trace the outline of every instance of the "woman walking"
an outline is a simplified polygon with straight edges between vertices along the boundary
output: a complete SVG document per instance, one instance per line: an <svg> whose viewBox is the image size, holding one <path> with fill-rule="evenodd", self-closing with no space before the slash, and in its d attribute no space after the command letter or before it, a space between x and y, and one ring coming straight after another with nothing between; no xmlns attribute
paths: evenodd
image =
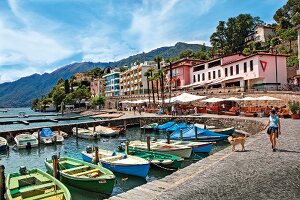
<svg viewBox="0 0 300 200"><path fill-rule="evenodd" d="M269 127L267 130L267 132L269 136L270 141L272 145L272 149L275 153L276 149L276 138L278 138L278 134L281 134L281 127L280 120L277 114L276 113L275 109L272 109L270 113L270 116L267 124L265 128Z"/></svg>

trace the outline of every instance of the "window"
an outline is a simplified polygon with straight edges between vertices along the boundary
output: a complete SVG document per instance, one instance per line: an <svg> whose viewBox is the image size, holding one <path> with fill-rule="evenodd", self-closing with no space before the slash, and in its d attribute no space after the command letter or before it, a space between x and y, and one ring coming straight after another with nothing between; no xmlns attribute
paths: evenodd
<svg viewBox="0 0 300 200"><path fill-rule="evenodd" d="M244 73L248 72L247 71L247 64L248 63L244 62Z"/></svg>
<svg viewBox="0 0 300 200"><path fill-rule="evenodd" d="M228 68L225 68L225 77L229 76L228 75Z"/></svg>
<svg viewBox="0 0 300 200"><path fill-rule="evenodd" d="M233 76L233 66L231 66L230 69L230 75Z"/></svg>
<svg viewBox="0 0 300 200"><path fill-rule="evenodd" d="M193 82L196 82L196 77L197 76L193 75Z"/></svg>
<svg viewBox="0 0 300 200"><path fill-rule="evenodd" d="M221 70L218 70L218 76L220 79L221 75Z"/></svg>
<svg viewBox="0 0 300 200"><path fill-rule="evenodd" d="M253 60L250 60L250 71L253 71Z"/></svg>
<svg viewBox="0 0 300 200"><path fill-rule="evenodd" d="M193 68L193 72L198 72L196 71L204 70L205 69L205 65L199 65L201 66L196 66Z"/></svg>
<svg viewBox="0 0 300 200"><path fill-rule="evenodd" d="M216 73L217 72L213 71L213 79L217 78L216 77Z"/></svg>
<svg viewBox="0 0 300 200"><path fill-rule="evenodd" d="M236 74L239 74L239 65L236 65Z"/></svg>
<svg viewBox="0 0 300 200"><path fill-rule="evenodd" d="M208 79L211 80L211 72L208 72Z"/></svg>
<svg viewBox="0 0 300 200"><path fill-rule="evenodd" d="M215 66L220 66L221 65L221 61L219 60L209 63L208 64L208 68L217 67Z"/></svg>
<svg viewBox="0 0 300 200"><path fill-rule="evenodd" d="M200 80L200 74L198 74L198 83Z"/></svg>
<svg viewBox="0 0 300 200"><path fill-rule="evenodd" d="M202 76L202 81L205 81L205 73L203 73Z"/></svg>

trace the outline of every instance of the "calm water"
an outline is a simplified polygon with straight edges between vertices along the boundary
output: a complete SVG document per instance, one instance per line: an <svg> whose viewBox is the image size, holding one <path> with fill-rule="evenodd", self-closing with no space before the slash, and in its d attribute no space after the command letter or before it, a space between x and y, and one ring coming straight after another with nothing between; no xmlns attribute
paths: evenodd
<svg viewBox="0 0 300 200"><path fill-rule="evenodd" d="M66 156L81 159L81 155L80 152L88 146L96 145L104 149L115 150L120 143L120 141L126 138L130 140L146 140L146 136L149 135L154 138L164 138L165 134L146 133L148 134L141 133L140 128L129 128L127 131L126 136L115 138L105 139L101 139L97 141L91 141L80 139L77 140L73 137L67 138L63 145L42 146L39 148L35 148L31 150L22 150L16 151L12 149L12 143L10 146L10 151L6 153L0 153L0 163L5 165L6 169L6 173L14 172L18 171L20 166L26 166L28 169L33 168L39 168L45 170L44 161L46 158L51 159L52 155L60 153L61 157ZM157 168L151 168L146 180L141 178L120 174L116 174L117 182L114 188L112 196L123 192L146 183L147 182L159 179L173 172ZM86 200L102 199L106 197L96 193L92 193L68 186L72 195L72 199L77 200L88 199ZM193 155L193 158L184 161L184 167L206 156L205 154ZM213 152L220 150L228 146L228 143L219 143L214 147Z"/></svg>
<svg viewBox="0 0 300 200"><path fill-rule="evenodd" d="M0 125L0 132L1 132L24 129L29 128L45 127L54 125L74 123L81 122L92 122L95 120L94 119L87 117L83 117L79 119L70 120L66 121L51 122L47 122L31 123L29 125L21 124L16 124ZM17 115L18 116L20 112L25 112L27 116L28 115L47 114L55 114L57 113L46 112L48 113L35 112L29 108L9 108L9 112L0 112L0 122L6 121L19 120L26 120L24 121L31 119L49 119L60 118L62 117L61 115L55 116L37 116L25 118L4 118L8 116L13 116ZM79 116L79 114L69 113L65 113L64 117L70 117Z"/></svg>

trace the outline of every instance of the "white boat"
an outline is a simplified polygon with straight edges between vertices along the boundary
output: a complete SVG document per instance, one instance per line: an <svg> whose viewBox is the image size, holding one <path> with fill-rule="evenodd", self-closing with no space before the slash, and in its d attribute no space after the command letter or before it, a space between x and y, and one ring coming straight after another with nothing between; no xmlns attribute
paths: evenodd
<svg viewBox="0 0 300 200"><path fill-rule="evenodd" d="M55 132L54 133L54 142L59 143L63 143L64 139L65 138L61 135Z"/></svg>
<svg viewBox="0 0 300 200"><path fill-rule="evenodd" d="M14 138L14 139L16 143L16 145L18 149L22 149L26 148L28 149L33 147L37 147L38 146L38 142L37 138L30 134L20 134L18 135Z"/></svg>
<svg viewBox="0 0 300 200"><path fill-rule="evenodd" d="M95 127L91 127L87 128L91 131L94 131L101 136L106 137L112 137L118 135L119 135L119 131L118 130L103 126L99 125L97 126L94 128Z"/></svg>
<svg viewBox="0 0 300 200"><path fill-rule="evenodd" d="M99 138L100 134L96 132L94 132L91 130L82 128L78 128L78 138L87 139L95 139ZM73 131L73 135L77 136L76 135L76 127L75 127L71 130Z"/></svg>
<svg viewBox="0 0 300 200"><path fill-rule="evenodd" d="M172 140L171 139L170 144L179 145L190 147L191 147L193 152L200 153L209 153L212 149L213 143L211 142L206 142L188 141ZM167 140L160 140L156 142L162 144L167 144Z"/></svg>
<svg viewBox="0 0 300 200"><path fill-rule="evenodd" d="M195 126L202 129L213 129L216 127L214 126L209 126L204 124L200 124L197 123L193 125Z"/></svg>
<svg viewBox="0 0 300 200"><path fill-rule="evenodd" d="M126 155L107 150L101 149L98 150L99 161L103 167L104 167L111 170L111 171L125 174L130 175L137 176L145 178L147 175L150 168L150 162L142 158L136 156ZM87 147L86 151L81 151L83 160L87 162L92 163L95 161L95 152L91 147Z"/></svg>
<svg viewBox="0 0 300 200"><path fill-rule="evenodd" d="M6 151L8 148L7 140L5 138L1 137L0 138L0 151Z"/></svg>
<svg viewBox="0 0 300 200"><path fill-rule="evenodd" d="M54 141L54 134L50 128L42 128L42 130L40 132L40 142L44 144L52 144ZM38 132L34 132L33 135L34 136L38 139Z"/></svg>
<svg viewBox="0 0 300 200"><path fill-rule="evenodd" d="M66 138L70 136L65 132L60 130L58 133L58 131L54 131L52 132L56 135L60 135L64 138Z"/></svg>
<svg viewBox="0 0 300 200"><path fill-rule="evenodd" d="M150 144L150 150L159 152L166 153L178 156L184 158L188 158L191 156L192 148L187 146L171 144L164 144L152 142ZM147 144L146 142L138 141L131 141L129 144L130 147L135 148L146 150L147 150Z"/></svg>

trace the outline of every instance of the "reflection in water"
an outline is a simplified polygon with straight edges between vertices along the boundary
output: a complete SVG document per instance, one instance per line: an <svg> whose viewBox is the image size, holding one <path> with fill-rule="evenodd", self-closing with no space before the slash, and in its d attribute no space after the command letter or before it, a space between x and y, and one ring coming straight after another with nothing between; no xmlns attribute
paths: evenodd
<svg viewBox="0 0 300 200"><path fill-rule="evenodd" d="M46 158L51 159L52 155L57 154L60 154L62 158L66 156L81 159L81 151L85 149L88 146L98 146L103 149L116 150L121 141L125 139L134 140L146 140L146 136L149 135L154 138L164 138L165 134L149 133L143 134L139 128L128 128L126 135L115 138L107 139L106 137L96 141L92 141L81 139L76 140L74 137L66 138L63 145L42 145L38 148L34 148L30 150L23 149L18 151L12 149L13 144L10 145L10 151L6 152L0 152L0 163L5 165L6 173L17 172L20 166L26 166L28 169L33 168L39 168L45 171L44 161ZM164 177L174 172L170 170L165 170L156 167L152 167L149 172L147 179L116 173L117 181L113 191L113 195L118 194L151 181ZM90 200L107 198L108 197L96 193L84 191L68 186L72 195L72 199L77 200L85 199ZM183 165L186 166L208 155L193 154L192 158L184 161ZM229 144L224 142L225 143L220 143L214 147L213 151L217 151L227 146Z"/></svg>

